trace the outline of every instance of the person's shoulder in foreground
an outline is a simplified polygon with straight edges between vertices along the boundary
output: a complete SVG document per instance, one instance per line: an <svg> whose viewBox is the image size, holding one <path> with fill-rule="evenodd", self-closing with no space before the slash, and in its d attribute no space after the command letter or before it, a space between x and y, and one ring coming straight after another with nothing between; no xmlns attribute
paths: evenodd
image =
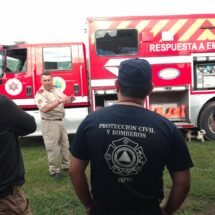
<svg viewBox="0 0 215 215"><path fill-rule="evenodd" d="M1 141L0 162L3 165L0 165L0 214L21 214L32 215L31 209L29 205L29 201L21 190L21 186L25 183L25 172L20 143L19 142L19 136L24 136L33 132L36 130L36 123L34 117L25 112L6 96L0 94L0 137Z"/></svg>
<svg viewBox="0 0 215 215"><path fill-rule="evenodd" d="M13 131L19 136L24 136L33 132L36 130L36 122L34 117L27 113L13 102L12 100L7 97L3 95L0 95L0 115L1 127L3 128L7 128L12 131Z"/></svg>

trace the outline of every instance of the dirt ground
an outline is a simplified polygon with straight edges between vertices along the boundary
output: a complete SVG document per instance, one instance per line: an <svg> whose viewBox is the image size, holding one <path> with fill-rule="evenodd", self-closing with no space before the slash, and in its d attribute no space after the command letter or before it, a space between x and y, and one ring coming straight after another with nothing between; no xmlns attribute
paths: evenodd
<svg viewBox="0 0 215 215"><path fill-rule="evenodd" d="M195 215L215 215L215 204L212 205L208 208L207 209L204 213L205 214L200 213L202 214L198 213L192 214Z"/></svg>
<svg viewBox="0 0 215 215"><path fill-rule="evenodd" d="M209 208L208 212L207 210L205 215L215 215L215 204L212 209L212 207L210 208Z"/></svg>

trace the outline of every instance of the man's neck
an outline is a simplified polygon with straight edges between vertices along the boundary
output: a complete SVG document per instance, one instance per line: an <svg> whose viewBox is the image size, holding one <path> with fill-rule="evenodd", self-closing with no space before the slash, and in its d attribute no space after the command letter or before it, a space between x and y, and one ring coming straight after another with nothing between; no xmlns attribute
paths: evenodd
<svg viewBox="0 0 215 215"><path fill-rule="evenodd" d="M144 100L140 99L131 98L127 97L120 97L118 100L118 104L127 105L142 107L144 107Z"/></svg>

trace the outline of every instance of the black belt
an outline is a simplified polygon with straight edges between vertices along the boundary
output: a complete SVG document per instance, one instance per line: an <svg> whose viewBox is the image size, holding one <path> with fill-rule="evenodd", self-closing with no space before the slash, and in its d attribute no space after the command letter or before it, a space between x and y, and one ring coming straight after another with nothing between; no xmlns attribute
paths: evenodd
<svg viewBox="0 0 215 215"><path fill-rule="evenodd" d="M62 121L62 119L48 119L42 118L42 120L51 121Z"/></svg>

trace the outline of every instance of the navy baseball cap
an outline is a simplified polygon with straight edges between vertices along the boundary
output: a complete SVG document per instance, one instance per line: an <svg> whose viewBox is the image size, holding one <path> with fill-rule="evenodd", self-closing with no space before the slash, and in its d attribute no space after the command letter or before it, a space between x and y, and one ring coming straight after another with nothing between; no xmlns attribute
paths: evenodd
<svg viewBox="0 0 215 215"><path fill-rule="evenodd" d="M152 71L151 66L148 61L147 61L143 59L134 58L136 59L131 59L125 60L120 63L119 69L118 80L121 85L129 87L140 88L151 89L152 87Z"/></svg>

